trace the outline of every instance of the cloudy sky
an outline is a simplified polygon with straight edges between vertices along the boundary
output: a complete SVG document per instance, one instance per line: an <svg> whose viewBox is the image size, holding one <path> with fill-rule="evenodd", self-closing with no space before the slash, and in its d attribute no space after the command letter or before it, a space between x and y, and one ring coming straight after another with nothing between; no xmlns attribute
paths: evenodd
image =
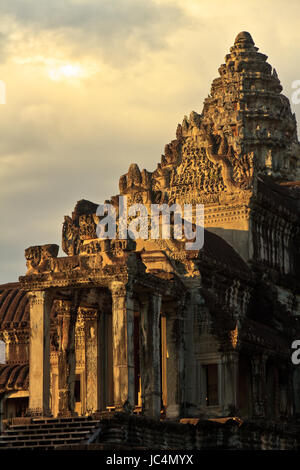
<svg viewBox="0 0 300 470"><path fill-rule="evenodd" d="M300 5L299 0L250 0L113 0L0 0L0 80L6 84L6 104L0 104L0 283L14 281L25 272L24 249L32 244L61 243L61 230L64 215L70 214L78 200L84 198L98 203L118 192L118 178L127 171L130 162L137 162L141 168L154 169L166 144L175 137L177 123L193 109L201 113L203 101L209 92L211 82L218 74L218 69L238 33L243 30L249 31L260 51L269 55L268 60L276 69L286 94L290 99L292 92L291 83L300 78L299 61L300 34L299 29ZM300 111L295 104L294 109L300 122Z"/></svg>

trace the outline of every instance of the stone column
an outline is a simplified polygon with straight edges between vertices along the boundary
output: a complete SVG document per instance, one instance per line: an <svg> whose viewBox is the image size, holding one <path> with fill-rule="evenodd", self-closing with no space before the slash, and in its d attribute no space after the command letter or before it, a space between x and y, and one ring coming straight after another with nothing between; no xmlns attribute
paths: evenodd
<svg viewBox="0 0 300 470"><path fill-rule="evenodd" d="M74 391L76 366L75 343L75 326L77 318L78 305L77 294L75 291L72 301L61 300L57 301L57 313L59 328L59 345L58 368L58 391L59 395L58 414L60 416L70 416L74 415L75 406Z"/></svg>
<svg viewBox="0 0 300 470"><path fill-rule="evenodd" d="M86 409L88 413L96 412L99 408L98 398L99 400L99 366L98 368L99 360L98 335L98 312L96 309L88 308L81 309L83 314L85 325L85 346L86 368Z"/></svg>
<svg viewBox="0 0 300 470"><path fill-rule="evenodd" d="M223 394L223 403L224 411L227 413L235 414L237 409L238 385L238 368L239 354L236 352L229 352L224 355L222 363L223 371L223 381L224 385Z"/></svg>
<svg viewBox="0 0 300 470"><path fill-rule="evenodd" d="M287 419L293 414L294 408L293 383L293 364L286 364L286 363L282 365L282 369L279 368L278 372L280 373L281 378L281 382L278 387L279 402L278 405L280 418ZM282 384L282 378L284 378L284 382Z"/></svg>
<svg viewBox="0 0 300 470"><path fill-rule="evenodd" d="M29 374L29 408L28 413L33 416L50 416L49 406L50 390L50 317L51 303L52 299L50 293L46 291L36 291L31 293L29 297L30 313L30 352L29 359L30 363Z"/></svg>
<svg viewBox="0 0 300 470"><path fill-rule="evenodd" d="M265 417L265 411L266 383L266 365L267 357L264 355L258 355L251 358L252 372L252 393L253 413L253 417L257 418L261 418Z"/></svg>
<svg viewBox="0 0 300 470"><path fill-rule="evenodd" d="M113 372L114 394L114 406L118 409L123 409L127 407L132 408L134 405L134 338L133 334L134 320L134 305L132 293L126 287L123 282L113 281L110 286L112 297L112 326L113 348Z"/></svg>
<svg viewBox="0 0 300 470"><path fill-rule="evenodd" d="M67 354L69 343L70 314L71 303L68 301L56 301L57 317L58 324L59 342L58 365L58 416L70 416L71 412L69 408L69 397L68 374Z"/></svg>
<svg viewBox="0 0 300 470"><path fill-rule="evenodd" d="M184 312L185 321L183 334L185 347L184 354L184 395L183 399L184 403L184 411L185 416L194 416L198 414L199 408L206 404L206 393L202 385L206 382L202 378L203 369L200 364L201 362L200 358L202 355L202 336L203 332L209 329L209 319L206 320L204 308L204 301L200 293L200 287L199 280L190 279L188 284L189 292L185 297Z"/></svg>
<svg viewBox="0 0 300 470"><path fill-rule="evenodd" d="M166 417L174 419L180 416L182 400L181 393L181 388L183 384L183 325L182 306L179 302L166 312L166 325L167 359L167 410Z"/></svg>
<svg viewBox="0 0 300 470"><path fill-rule="evenodd" d="M104 307L100 304L99 308L101 312L99 316L99 352L100 358L99 365L100 379L99 402L100 410L106 410L106 406L113 406L114 401L113 396L113 366L112 349L113 345L112 330L112 324L111 299L105 303L108 304ZM107 310L109 307L109 313Z"/></svg>
<svg viewBox="0 0 300 470"><path fill-rule="evenodd" d="M153 293L141 298L140 341L141 368L142 390L142 408L145 416L158 419L160 418L161 404L161 381L160 358L160 322L161 300L161 295Z"/></svg>

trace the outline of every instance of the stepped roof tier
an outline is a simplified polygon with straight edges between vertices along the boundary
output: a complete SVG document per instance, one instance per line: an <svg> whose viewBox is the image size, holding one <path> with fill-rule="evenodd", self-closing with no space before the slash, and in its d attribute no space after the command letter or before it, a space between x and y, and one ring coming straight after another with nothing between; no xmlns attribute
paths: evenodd
<svg viewBox="0 0 300 470"><path fill-rule="evenodd" d="M178 125L175 139L166 146L160 162L154 171L141 170L134 162L119 180L119 193L106 201L115 207L117 226L109 238L101 237L97 228L100 216L97 204L83 199L78 201L72 214L63 218L62 247L67 256L58 256L59 246L54 244L30 246L25 251L27 271L17 282L0 286L0 339L6 343L6 364L0 367L0 397L5 395L5 414L29 395L28 416L63 417L115 411L127 414L135 412L158 422L165 417L170 420L226 419L231 416L262 423L275 421L287 424L300 415L300 369L292 370L291 345L300 336L299 251L300 230L299 215L299 148L295 118L284 95L276 72L258 50L249 32L240 32L221 66L200 114L194 111ZM186 245L188 237L186 233L179 239L175 235L175 214L171 205L204 204L204 246ZM122 236L118 223L123 199L127 195L127 205L142 204L137 210L147 210L143 220L138 222L147 232L136 229L138 237ZM170 214L170 237L152 232L152 204L161 204ZM124 209L122 218L128 223L136 216ZM295 446L290 437L287 446Z"/></svg>
<svg viewBox="0 0 300 470"><path fill-rule="evenodd" d="M129 194L134 202L168 202L205 203L220 202L220 192L226 197L247 190L253 189L255 178L260 174L272 176L278 182L296 180L299 176L300 152L295 115L292 114L288 98L282 94L282 87L276 72L267 61L267 56L259 52L249 32L240 32L219 70L219 77L213 81L210 94L204 101L202 113L193 112L178 125L175 139L165 147L165 152L155 171L151 174L145 170L141 172L136 164L131 165L127 174L120 178L120 194Z"/></svg>
<svg viewBox="0 0 300 470"><path fill-rule="evenodd" d="M213 80L210 93L204 101L202 113L193 111L178 125L175 139L165 146L164 154L154 171L140 170L137 164L131 164L127 173L121 176L119 182L119 194L106 201L114 205L118 213L120 196L127 196L128 207L134 203L142 203L148 207L151 203L205 204L205 228L224 238L247 261L252 258L255 248L249 246L250 219L258 218L262 199L274 213L273 222L279 214L288 221L296 218L299 195L300 147L295 116L291 111L289 100L282 93L282 87L276 72L267 61L267 56L259 52L249 32L240 32L219 70L219 77ZM67 255L95 252L96 226L99 220L96 214L96 204L83 200L78 202L71 217L66 216L63 228L63 249Z"/></svg>

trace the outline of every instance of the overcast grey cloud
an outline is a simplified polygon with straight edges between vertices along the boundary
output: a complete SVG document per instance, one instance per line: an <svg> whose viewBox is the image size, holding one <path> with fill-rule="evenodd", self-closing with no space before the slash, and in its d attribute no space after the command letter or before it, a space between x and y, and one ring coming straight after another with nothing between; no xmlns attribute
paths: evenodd
<svg viewBox="0 0 300 470"><path fill-rule="evenodd" d="M0 282L16 281L25 270L24 249L32 244L60 243L63 216L71 213L77 201L83 198L99 203L117 193L119 176L125 173L132 162L153 171L167 142L174 138L177 123L194 109L201 113L203 100L210 91L211 82L218 74L218 69L239 31L249 30L261 52L266 53L279 75L286 95L290 98L292 81L300 78L298 58L300 4L293 0L288 5L282 0L223 1L218 0L98 0L0 0L0 78L7 84L7 105L0 105ZM299 120L299 111L296 105L294 109Z"/></svg>
<svg viewBox="0 0 300 470"><path fill-rule="evenodd" d="M115 26L119 31L131 34L133 28L141 29L146 26L151 27L155 22L164 23L167 15L169 24L180 17L181 10L177 4L160 4L152 0L148 0L144 2L140 0L86 0L82 1L70 0L28 0L11 0L8 2L1 2L0 7L0 12L4 15L11 15L24 24L34 26L38 29L58 29L66 27L88 30L86 28L97 30L101 27L103 31L97 31L101 34L115 31Z"/></svg>
<svg viewBox="0 0 300 470"><path fill-rule="evenodd" d="M67 42L70 49L74 54L90 53L96 51L104 60L115 65L125 65L139 58L140 54L150 50L166 47L168 35L183 25L187 25L185 12L179 4L159 4L153 0L87 0L79 2L75 0L11 0L7 2L0 2L0 14L16 21L23 29L24 40L40 32L53 34L60 40ZM48 36L50 40L53 36Z"/></svg>

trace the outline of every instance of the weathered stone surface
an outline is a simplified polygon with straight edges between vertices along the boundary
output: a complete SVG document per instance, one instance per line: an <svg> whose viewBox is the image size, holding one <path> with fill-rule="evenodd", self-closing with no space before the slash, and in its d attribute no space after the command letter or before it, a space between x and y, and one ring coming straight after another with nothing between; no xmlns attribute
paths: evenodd
<svg viewBox="0 0 300 470"><path fill-rule="evenodd" d="M30 352L29 361L30 365L29 372L29 414L34 415L48 416L50 412L49 393L50 395L50 312L52 299L48 292L37 291L30 295L29 301L30 305Z"/></svg>
<svg viewBox="0 0 300 470"><path fill-rule="evenodd" d="M109 199L118 215L120 196L127 196L128 208L134 203L143 203L148 209L151 203L172 204L201 203L205 205L204 247L200 250L186 250L186 238L175 240L172 216L170 238L119 239L120 227L116 229L116 239L97 239L97 204L83 200L78 202L71 216L66 216L63 224L62 247L67 256L59 258L57 245L32 246L25 251L28 271L15 285L0 286L0 336L7 344L9 366L27 363L30 344L29 368L30 384L29 413L47 414L49 405L53 415L90 414L97 411L122 410L127 418L112 418L108 425L107 442L129 442L129 430L140 445L153 448L191 448L253 448L257 449L298 448L298 442L293 425L298 430L299 404L299 373L291 361L292 340L300 338L299 247L300 234L299 213L299 147L295 118L284 95L276 72L267 62L267 57L258 51L250 34L242 31L222 64L200 114L194 111L178 125L175 139L165 147L164 155L154 171L141 170L133 163L119 181L120 194ZM46 300L50 295L54 301L51 309ZM144 415L148 419L133 417L133 413ZM170 423L181 419L186 425ZM40 301L28 303L29 296ZM2 389L10 390L8 380Z"/></svg>

